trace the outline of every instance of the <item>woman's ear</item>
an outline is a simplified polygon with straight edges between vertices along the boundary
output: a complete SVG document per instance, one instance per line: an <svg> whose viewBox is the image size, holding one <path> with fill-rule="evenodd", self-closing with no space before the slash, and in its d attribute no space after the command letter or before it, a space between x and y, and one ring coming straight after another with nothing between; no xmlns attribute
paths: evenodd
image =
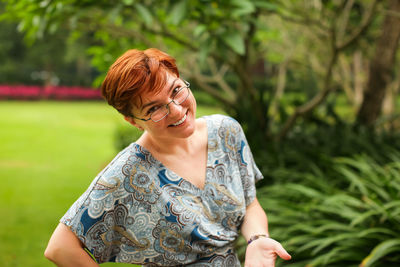
<svg viewBox="0 0 400 267"><path fill-rule="evenodd" d="M142 127L136 123L133 117L128 116L124 116L124 119L133 126L137 128L142 131L144 130L143 127Z"/></svg>

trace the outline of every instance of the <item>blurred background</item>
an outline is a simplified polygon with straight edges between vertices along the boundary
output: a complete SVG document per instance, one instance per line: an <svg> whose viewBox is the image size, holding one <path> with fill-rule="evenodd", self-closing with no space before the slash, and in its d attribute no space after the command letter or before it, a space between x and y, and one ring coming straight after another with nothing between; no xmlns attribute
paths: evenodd
<svg viewBox="0 0 400 267"><path fill-rule="evenodd" d="M258 196L269 217L271 236L281 242L294 258L289 262L278 261L277 266L385 266L400 266L400 81L399 68L400 0L291 0L119 0L1 0L0 5L0 213L0 260L3 266L53 266L42 256L47 242L58 221L68 208L84 191L100 170L124 147L139 137L140 133L124 122L121 116L103 101L98 90L108 68L116 58L128 49L156 47L175 57L182 77L191 82L198 104L198 116L216 113L224 113L236 118L244 128L255 159L265 178L258 185ZM241 238L237 243L238 253L243 257L245 242Z"/></svg>

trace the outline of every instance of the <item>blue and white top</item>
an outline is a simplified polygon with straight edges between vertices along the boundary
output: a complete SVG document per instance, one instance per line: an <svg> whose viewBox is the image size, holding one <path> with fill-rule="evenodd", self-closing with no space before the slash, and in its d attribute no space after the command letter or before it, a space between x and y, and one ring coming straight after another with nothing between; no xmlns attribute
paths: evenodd
<svg viewBox="0 0 400 267"><path fill-rule="evenodd" d="M118 154L115 158L94 180L88 189L72 206L60 221L66 225L75 233L98 262L121 262L154 266L241 266L232 245L236 239L248 205L256 198L255 182L262 178L262 174L256 166L241 126L232 118L221 115L203 116L207 123L208 139L208 155L204 188L200 189L167 168L140 145L133 143Z"/></svg>

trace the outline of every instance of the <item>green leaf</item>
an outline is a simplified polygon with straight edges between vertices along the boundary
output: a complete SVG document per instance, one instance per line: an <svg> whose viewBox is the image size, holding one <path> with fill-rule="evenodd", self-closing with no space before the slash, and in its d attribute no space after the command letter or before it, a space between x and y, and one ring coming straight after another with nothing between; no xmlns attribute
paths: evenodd
<svg viewBox="0 0 400 267"><path fill-rule="evenodd" d="M278 6L277 5L264 0L259 0L261 1L253 1L254 5L258 8L262 8L270 11L274 11L278 9Z"/></svg>
<svg viewBox="0 0 400 267"><path fill-rule="evenodd" d="M146 7L141 4L136 4L135 7L147 26L149 26L151 25L153 21L153 17L151 13Z"/></svg>
<svg viewBox="0 0 400 267"><path fill-rule="evenodd" d="M312 247L312 243L315 247L312 252L312 255L317 255L319 251L331 245L333 245L338 242L344 240L348 240L352 238L354 238L355 235L352 233L346 233L342 234L339 234L334 236L316 240L310 243L309 247Z"/></svg>
<svg viewBox="0 0 400 267"><path fill-rule="evenodd" d="M356 217L351 221L350 226L353 227L361 223L365 223L367 219L368 219L373 216L381 214L380 213L380 212L376 210L371 210L366 212L365 212Z"/></svg>
<svg viewBox="0 0 400 267"><path fill-rule="evenodd" d="M26 26L26 22L27 21L23 20L18 24L17 28L18 32L23 32L25 30Z"/></svg>
<svg viewBox="0 0 400 267"><path fill-rule="evenodd" d="M129 5L128 6L133 4L134 2L134 0L123 0L123 2L125 5Z"/></svg>
<svg viewBox="0 0 400 267"><path fill-rule="evenodd" d="M50 1L51 0L43 0L45 1L41 1L39 4L40 7L43 8L47 7L49 5Z"/></svg>
<svg viewBox="0 0 400 267"><path fill-rule="evenodd" d="M399 251L397 252L400 253L400 239L392 239L382 242L373 249L369 255L365 258L364 259L360 265L360 267L368 267L370 266L381 258L395 251Z"/></svg>
<svg viewBox="0 0 400 267"><path fill-rule="evenodd" d="M348 168L344 166L340 166L340 164L336 169L346 178L350 181L352 186L357 187L362 194L364 195L368 195L368 191L366 187L360 178L352 171Z"/></svg>
<svg viewBox="0 0 400 267"><path fill-rule="evenodd" d="M383 228L378 228L374 227L376 228L366 229L358 233L357 234L357 238L364 238L368 237L373 238L371 237L375 234L376 236L383 237L386 235L391 236L396 236L396 232L389 229Z"/></svg>
<svg viewBox="0 0 400 267"><path fill-rule="evenodd" d="M185 0L183 0L179 2L173 5L173 6L170 13L169 12L168 22L174 25L177 25L181 23L181 22L184 18L187 12L187 1Z"/></svg>
<svg viewBox="0 0 400 267"><path fill-rule="evenodd" d="M253 3L247 0L232 0L231 2L236 8L232 13L232 15L238 17L244 15L250 14L254 12L255 10Z"/></svg>
<svg viewBox="0 0 400 267"><path fill-rule="evenodd" d="M324 254L319 255L314 258L308 266L326 266L330 263L334 263L342 260L345 261L357 261L361 256L362 258L362 254L355 252L357 251L350 250L350 252L347 248L341 247L335 247L328 252ZM328 265L331 266L338 266L336 265Z"/></svg>
<svg viewBox="0 0 400 267"><path fill-rule="evenodd" d="M239 32L227 32L221 36L223 42L236 53L240 55L244 55L245 53L245 48L244 41Z"/></svg>
<svg viewBox="0 0 400 267"><path fill-rule="evenodd" d="M213 43L212 39L207 39L205 42L204 41L200 47L199 59L198 59L200 64L202 65L205 64L207 58L212 47L213 47Z"/></svg>
<svg viewBox="0 0 400 267"><path fill-rule="evenodd" d="M202 35L202 32L203 34L206 30L206 26L202 24L201 24L197 26L196 27L193 32L193 35L196 37L198 37Z"/></svg>
<svg viewBox="0 0 400 267"><path fill-rule="evenodd" d="M39 27L40 23L40 16L38 15L34 15L32 21L32 25L35 27Z"/></svg>
<svg viewBox="0 0 400 267"><path fill-rule="evenodd" d="M50 34L54 34L58 29L58 25L55 23L52 24L51 23L48 30Z"/></svg>
<svg viewBox="0 0 400 267"><path fill-rule="evenodd" d="M323 225L317 228L313 226L313 230L312 233L315 234L320 234L330 232L345 232L350 230L350 227L346 224L339 223L335 222L331 222Z"/></svg>
<svg viewBox="0 0 400 267"><path fill-rule="evenodd" d="M288 189L301 193L301 194L310 198L319 199L321 199L321 193L314 189L310 187L305 186L300 184L295 184L291 183L293 184L288 184L286 185Z"/></svg>

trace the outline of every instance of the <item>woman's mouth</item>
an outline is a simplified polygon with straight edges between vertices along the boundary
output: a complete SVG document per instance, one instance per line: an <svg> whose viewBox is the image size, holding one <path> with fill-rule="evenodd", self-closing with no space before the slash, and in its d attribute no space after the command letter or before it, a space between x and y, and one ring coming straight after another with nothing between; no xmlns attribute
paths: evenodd
<svg viewBox="0 0 400 267"><path fill-rule="evenodd" d="M176 126L180 125L185 122L186 118L187 118L187 114L185 114L183 118L176 122L171 125Z"/></svg>

